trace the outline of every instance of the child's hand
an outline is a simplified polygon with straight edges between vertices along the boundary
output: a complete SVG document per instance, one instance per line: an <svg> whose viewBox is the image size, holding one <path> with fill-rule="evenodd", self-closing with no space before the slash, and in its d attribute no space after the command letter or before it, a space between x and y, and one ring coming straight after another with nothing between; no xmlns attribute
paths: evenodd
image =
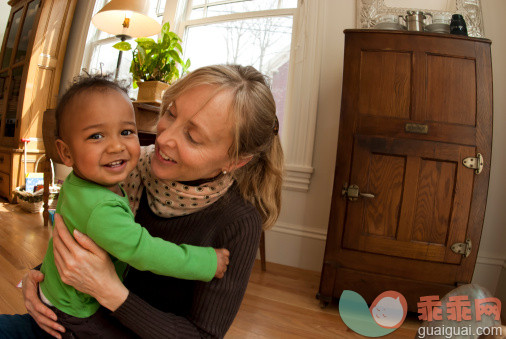
<svg viewBox="0 0 506 339"><path fill-rule="evenodd" d="M226 249L215 249L215 250L217 257L217 269L215 274L215 278L219 278L219 279L223 278L224 275L227 269L227 267L229 263L229 258L230 254L228 250Z"/></svg>

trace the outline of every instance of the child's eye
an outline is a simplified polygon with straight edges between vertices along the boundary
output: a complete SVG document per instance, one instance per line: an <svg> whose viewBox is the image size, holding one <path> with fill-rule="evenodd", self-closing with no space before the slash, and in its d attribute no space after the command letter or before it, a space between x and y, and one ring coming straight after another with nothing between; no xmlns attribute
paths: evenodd
<svg viewBox="0 0 506 339"><path fill-rule="evenodd" d="M123 130L121 133L122 136L126 136L136 133L132 130Z"/></svg>
<svg viewBox="0 0 506 339"><path fill-rule="evenodd" d="M90 139L97 140L102 138L104 136L100 135L102 134L97 133L93 134L87 138Z"/></svg>

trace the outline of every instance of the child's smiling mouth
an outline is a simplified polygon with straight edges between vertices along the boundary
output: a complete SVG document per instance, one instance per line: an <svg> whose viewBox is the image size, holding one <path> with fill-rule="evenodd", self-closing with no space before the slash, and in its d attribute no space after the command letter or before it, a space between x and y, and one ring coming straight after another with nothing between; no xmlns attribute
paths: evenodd
<svg viewBox="0 0 506 339"><path fill-rule="evenodd" d="M125 164L126 164L126 160L116 160L114 161L104 165L105 167L112 168L116 168L120 167Z"/></svg>

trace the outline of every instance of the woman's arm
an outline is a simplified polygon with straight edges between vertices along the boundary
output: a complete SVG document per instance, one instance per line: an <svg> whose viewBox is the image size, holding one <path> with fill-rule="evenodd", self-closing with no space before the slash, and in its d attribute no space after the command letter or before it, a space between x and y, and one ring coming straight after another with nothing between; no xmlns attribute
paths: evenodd
<svg viewBox="0 0 506 339"><path fill-rule="evenodd" d="M261 223L260 216L256 213L243 218L228 226L224 232L223 244L218 245L230 248L230 263L224 278L220 280L215 279L209 283L195 282L192 305L189 315L185 317L163 312L150 305L131 292L127 299L113 314L122 323L142 337L200 337L219 338L223 337L234 320L243 298L258 247L261 229Z"/></svg>
<svg viewBox="0 0 506 339"><path fill-rule="evenodd" d="M127 290L117 276L108 255L91 241L87 236L77 233L74 240L57 214L55 221L55 230L53 238L56 265L64 282L94 297L105 307L112 311L114 316L124 325L142 337L223 337L233 321L241 303L256 254L261 230L261 221L258 213L252 213L228 226L223 239L219 245L230 249L230 263L224 278L219 280L215 279L209 283L195 282L191 311L187 318L160 311Z"/></svg>
<svg viewBox="0 0 506 339"><path fill-rule="evenodd" d="M61 216L58 214L55 215L55 225L53 233L53 243L55 263L61 278L63 282L73 287L82 292L90 295L97 299L100 304L112 311L118 308L126 299L129 293L127 288L123 284L117 275L115 268L107 252L106 252L94 243L90 238L75 229L73 238L66 227Z"/></svg>

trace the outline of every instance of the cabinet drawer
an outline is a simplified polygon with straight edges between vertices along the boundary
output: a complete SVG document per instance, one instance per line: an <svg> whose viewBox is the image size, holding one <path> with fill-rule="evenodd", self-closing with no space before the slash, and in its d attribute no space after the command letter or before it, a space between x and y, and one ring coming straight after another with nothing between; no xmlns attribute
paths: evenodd
<svg viewBox="0 0 506 339"><path fill-rule="evenodd" d="M0 172L10 172L10 166L11 154L7 153L4 153L0 152Z"/></svg>
<svg viewBox="0 0 506 339"><path fill-rule="evenodd" d="M0 173L0 196L4 197L5 198L9 198L9 175L4 173Z"/></svg>

